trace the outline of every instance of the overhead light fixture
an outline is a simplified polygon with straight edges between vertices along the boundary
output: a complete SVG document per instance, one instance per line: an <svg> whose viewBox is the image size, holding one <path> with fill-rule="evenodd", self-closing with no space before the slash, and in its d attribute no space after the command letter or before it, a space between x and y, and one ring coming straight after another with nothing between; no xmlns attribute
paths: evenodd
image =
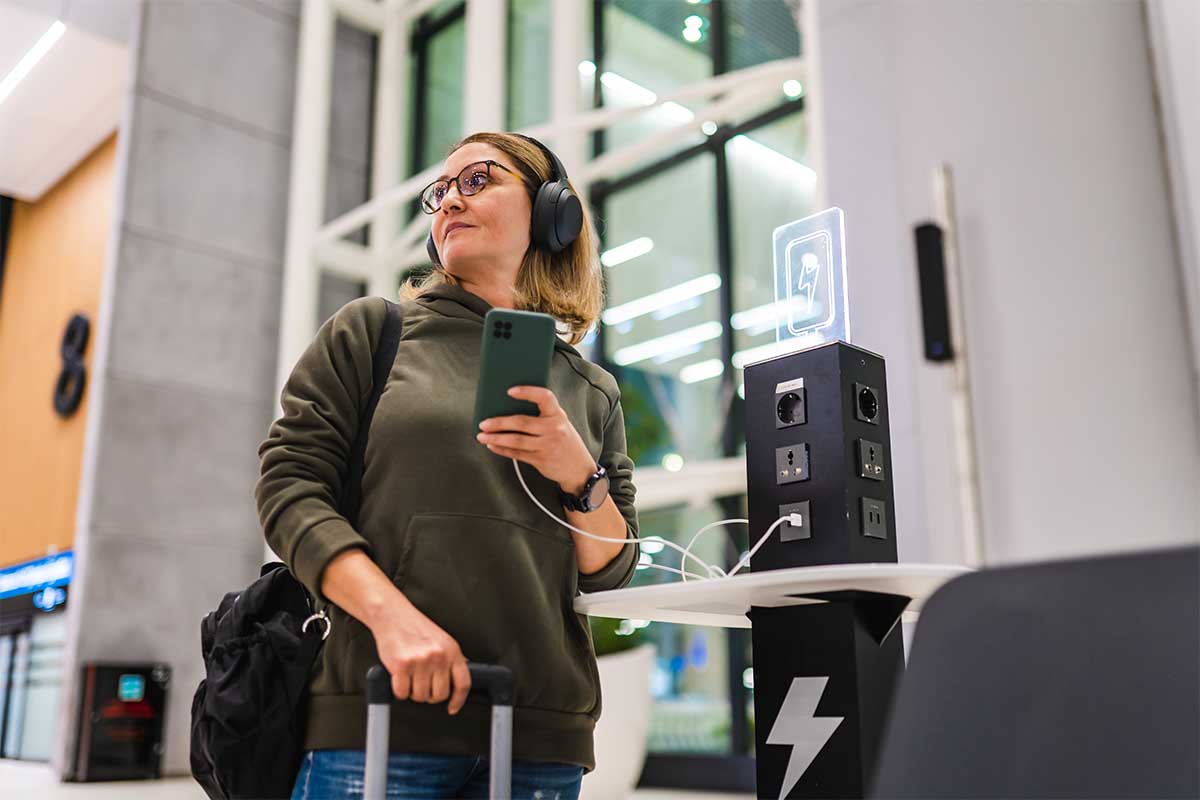
<svg viewBox="0 0 1200 800"><path fill-rule="evenodd" d="M803 86L799 81L792 79L784 82L783 87L783 91L787 97L794 99L801 96L803 92Z"/></svg>
<svg viewBox="0 0 1200 800"><path fill-rule="evenodd" d="M67 27L60 21L56 20L0 83L0 104L4 101L7 97L38 63L61 37Z"/></svg>
<svg viewBox="0 0 1200 800"><path fill-rule="evenodd" d="M662 458L662 464L665 469L670 472L678 472L684 467L684 460L682 456L676 453L669 453Z"/></svg>
<svg viewBox="0 0 1200 800"><path fill-rule="evenodd" d="M594 62L587 60L579 62L578 70L582 77L593 77L596 71L596 66Z"/></svg>
<svg viewBox="0 0 1200 800"><path fill-rule="evenodd" d="M670 334L641 342L617 350L612 359L619 366L626 366L634 363L683 350L719 337L724 329L720 322L712 321L695 326Z"/></svg>
<svg viewBox="0 0 1200 800"><path fill-rule="evenodd" d="M701 129L704 134L708 136L714 135L718 129L718 125L712 121L707 121L702 124Z"/></svg>
<svg viewBox="0 0 1200 800"><path fill-rule="evenodd" d="M718 273L711 273L674 286L607 309L602 314L602 319L605 324L616 325L704 294L714 291L720 287L721 279Z"/></svg>
<svg viewBox="0 0 1200 800"><path fill-rule="evenodd" d="M801 187L811 189L817 181L817 174L812 168L769 147L744 134L733 137L730 143L734 148L740 149L742 154L748 157L757 159L769 166L770 169L786 177L794 177L793 179L803 181Z"/></svg>
<svg viewBox="0 0 1200 800"><path fill-rule="evenodd" d="M702 33L699 28L689 27L682 32L682 36L688 43L698 43L702 37Z"/></svg>
<svg viewBox="0 0 1200 800"><path fill-rule="evenodd" d="M648 237L642 237L606 251L600 256L601 264L606 267L613 267L649 253L654 247L653 241Z"/></svg>
<svg viewBox="0 0 1200 800"><path fill-rule="evenodd" d="M735 368L742 369L745 365L786 353L798 349L798 339L792 338L735 352L732 358L732 362Z"/></svg>
<svg viewBox="0 0 1200 800"><path fill-rule="evenodd" d="M608 89L634 102L647 106L655 105L658 101L657 95L649 89L614 72L606 71L601 76L601 83ZM685 122L692 121L695 117L694 113L689 109L673 101L668 101L661 104L660 109L670 114L674 121ZM595 64L589 61L580 62L579 68L581 75L588 76L595 75Z"/></svg>
<svg viewBox="0 0 1200 800"><path fill-rule="evenodd" d="M685 366L681 369L679 374L681 382L685 384L697 383L717 377L724 373L724 365L721 359L710 359Z"/></svg>

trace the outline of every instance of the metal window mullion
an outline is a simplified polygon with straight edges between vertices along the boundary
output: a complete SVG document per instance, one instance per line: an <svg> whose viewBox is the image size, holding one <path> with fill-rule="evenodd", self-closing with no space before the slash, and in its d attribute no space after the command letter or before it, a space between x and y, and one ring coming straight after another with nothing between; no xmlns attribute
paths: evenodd
<svg viewBox="0 0 1200 800"><path fill-rule="evenodd" d="M332 63L335 38L336 15L330 0L304 0L300 28L286 240L283 276L276 388L282 389L295 363L311 339L317 324L319 276L312 249L312 241L323 222L329 148L329 119L331 104Z"/></svg>

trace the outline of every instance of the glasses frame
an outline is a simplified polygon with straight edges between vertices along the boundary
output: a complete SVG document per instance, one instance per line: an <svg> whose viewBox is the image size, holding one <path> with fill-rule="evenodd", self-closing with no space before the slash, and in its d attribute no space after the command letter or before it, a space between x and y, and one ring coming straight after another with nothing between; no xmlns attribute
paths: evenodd
<svg viewBox="0 0 1200 800"><path fill-rule="evenodd" d="M435 180L422 189L420 197L422 211L428 215L434 214L440 210L446 195L441 200L435 208L426 198L427 194L434 187L440 184L445 184L447 195L451 182L455 185L460 195L466 197L473 196L481 192L491 184L491 168L495 166L511 174L516 175L514 171L494 160L487 159L468 164L453 178ZM484 186L477 190L469 192L465 191L461 180L469 170L477 168L482 163L486 168L487 182Z"/></svg>

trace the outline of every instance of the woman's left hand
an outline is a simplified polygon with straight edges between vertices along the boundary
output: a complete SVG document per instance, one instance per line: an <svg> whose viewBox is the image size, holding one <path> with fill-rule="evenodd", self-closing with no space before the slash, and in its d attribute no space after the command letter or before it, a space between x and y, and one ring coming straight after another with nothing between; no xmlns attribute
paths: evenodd
<svg viewBox="0 0 1200 800"><path fill-rule="evenodd" d="M595 471L596 463L552 391L546 388L531 386L516 386L507 391L510 396L537 404L540 416L516 415L490 418L482 421L477 439L492 452L503 457L512 458L535 467L544 477L557 483L563 491L574 494L581 491L588 477Z"/></svg>

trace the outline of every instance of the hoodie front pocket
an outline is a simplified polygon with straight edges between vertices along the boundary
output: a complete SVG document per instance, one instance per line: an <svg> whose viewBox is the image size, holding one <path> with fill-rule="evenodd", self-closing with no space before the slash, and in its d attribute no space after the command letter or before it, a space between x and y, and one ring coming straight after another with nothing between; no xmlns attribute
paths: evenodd
<svg viewBox="0 0 1200 800"><path fill-rule="evenodd" d="M569 539L495 517L463 514L420 514L412 516L402 546L395 582L413 604L457 641L469 661L505 665L513 671L516 684L515 703L520 706L576 713L590 713L598 700L591 667L592 651L585 631L582 637L573 607L572 579L577 570L574 545Z"/></svg>

